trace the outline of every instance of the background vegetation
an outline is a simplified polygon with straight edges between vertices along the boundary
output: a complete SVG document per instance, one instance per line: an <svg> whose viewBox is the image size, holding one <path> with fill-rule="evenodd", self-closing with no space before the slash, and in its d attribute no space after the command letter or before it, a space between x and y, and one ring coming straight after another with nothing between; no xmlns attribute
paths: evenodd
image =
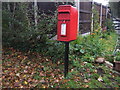
<svg viewBox="0 0 120 90"><path fill-rule="evenodd" d="M113 17L117 17L120 18L120 1L116 2L113 2L110 0L109 5L110 3L111 12Z"/></svg>

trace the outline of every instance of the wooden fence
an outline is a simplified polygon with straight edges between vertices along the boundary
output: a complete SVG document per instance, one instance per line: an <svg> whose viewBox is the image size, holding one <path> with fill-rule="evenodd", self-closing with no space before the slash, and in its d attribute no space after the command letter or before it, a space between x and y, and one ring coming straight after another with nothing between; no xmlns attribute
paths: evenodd
<svg viewBox="0 0 120 90"><path fill-rule="evenodd" d="M98 11L99 15L99 20L100 24L102 27L103 29L105 26L105 22L107 18L108 13L107 10L109 8L98 3L92 2L80 2L80 23L79 21L80 25L80 30L79 28L80 32L80 33L84 34L83 33L91 32L92 30L91 31L92 27L91 29L93 23L92 22L92 9L94 5L94 9ZM93 16L94 18L94 15Z"/></svg>
<svg viewBox="0 0 120 90"><path fill-rule="evenodd" d="M79 22L80 27L79 28L79 32L83 34L84 33L90 32L91 30L91 25L92 19L91 21L92 15L92 2L80 2L80 7L79 11L80 9L79 14L80 12L79 16L80 14L79 19L80 19Z"/></svg>

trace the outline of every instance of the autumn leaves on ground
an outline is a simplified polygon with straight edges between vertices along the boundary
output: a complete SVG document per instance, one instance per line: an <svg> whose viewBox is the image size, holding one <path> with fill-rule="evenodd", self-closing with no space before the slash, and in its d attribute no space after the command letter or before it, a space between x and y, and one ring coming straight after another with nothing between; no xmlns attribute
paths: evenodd
<svg viewBox="0 0 120 90"><path fill-rule="evenodd" d="M63 72L64 71L60 70L59 66L63 65L59 63L55 64L54 65L51 61L44 57L42 57L38 54L36 53L32 53L30 54L29 52L25 53L20 52L15 50L11 48L9 49L3 50L3 81L3 87L10 88L18 87L23 88L34 87L39 83L41 83L41 88L52 86L52 84L57 83L61 80L63 79Z"/></svg>
<svg viewBox="0 0 120 90"><path fill-rule="evenodd" d="M120 85L119 76L111 71L109 68L102 66L99 67L99 64L88 64L88 65L85 63L84 62L79 65L79 69L76 63L73 67L70 63L69 69L69 73L67 78L64 78L64 72L63 74L64 67L64 63L60 61L53 63L52 60L48 59L48 58L43 56L38 53L32 53L28 52L24 53L16 50L12 48L3 48L2 65L3 66L2 68L3 72L2 79L3 88L35 88L33 87L42 88L85 88L108 87L113 87L117 88L120 87ZM92 66L89 65L94 65L94 67ZM99 68L96 68L97 67Z"/></svg>

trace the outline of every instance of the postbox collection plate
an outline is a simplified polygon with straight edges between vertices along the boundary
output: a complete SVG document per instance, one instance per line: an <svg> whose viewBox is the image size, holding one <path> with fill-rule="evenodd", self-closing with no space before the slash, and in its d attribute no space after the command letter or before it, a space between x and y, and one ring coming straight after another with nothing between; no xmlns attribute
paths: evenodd
<svg viewBox="0 0 120 90"><path fill-rule="evenodd" d="M65 24L61 24L61 35L66 35L66 24L64 23Z"/></svg>

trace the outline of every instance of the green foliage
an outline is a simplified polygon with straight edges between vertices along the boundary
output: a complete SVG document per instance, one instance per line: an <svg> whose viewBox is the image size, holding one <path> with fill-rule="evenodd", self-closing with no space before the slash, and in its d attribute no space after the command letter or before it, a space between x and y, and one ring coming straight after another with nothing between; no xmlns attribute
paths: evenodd
<svg viewBox="0 0 120 90"><path fill-rule="evenodd" d="M115 61L120 61L120 52L117 52L115 57Z"/></svg>
<svg viewBox="0 0 120 90"><path fill-rule="evenodd" d="M89 88L101 88L102 87L103 89L103 85L104 86L102 82L97 81L96 79L92 79L90 83L89 81L88 85L91 87Z"/></svg>
<svg viewBox="0 0 120 90"><path fill-rule="evenodd" d="M83 61L90 62L94 62L94 60L98 57L106 57L110 62L110 60L108 59L110 55L111 61L113 61L112 57L111 59L112 56L111 56L113 52L117 37L117 36L114 32L110 33L109 31L110 35L109 35L107 31L104 36L106 37L102 38L99 34L98 36L95 32L93 35L90 35L86 37L81 37L81 36L75 41L71 43L71 49L70 47L71 51L71 54L73 54L77 57L81 59Z"/></svg>
<svg viewBox="0 0 120 90"><path fill-rule="evenodd" d="M85 66L87 68L93 68L94 66L90 63L86 63Z"/></svg>
<svg viewBox="0 0 120 90"><path fill-rule="evenodd" d="M33 78L36 80L40 80L41 78L39 75L39 73L35 73Z"/></svg>
<svg viewBox="0 0 120 90"><path fill-rule="evenodd" d="M104 45L101 41L101 40L98 35L93 35L95 36L91 35L90 36L84 37L80 37L75 41L70 44L72 44L70 48L71 50L71 54L73 54L80 58L81 58L82 61L93 62L94 62L94 59L99 56L103 56L104 54L103 50L104 52Z"/></svg>
<svg viewBox="0 0 120 90"><path fill-rule="evenodd" d="M48 40L48 42L46 44L46 48L42 49L43 50L42 53L47 56L51 56L49 57L53 60L51 61L58 61L64 58L64 43L53 40Z"/></svg>
<svg viewBox="0 0 120 90"><path fill-rule="evenodd" d="M72 88L76 87L77 84L76 83L74 80L69 81L67 82L68 86L66 87L70 88L68 87Z"/></svg>
<svg viewBox="0 0 120 90"><path fill-rule="evenodd" d="M112 64L114 60L114 56L112 55L106 55L105 57L106 61L110 61Z"/></svg>
<svg viewBox="0 0 120 90"><path fill-rule="evenodd" d="M111 19L107 19L105 23L106 28L107 26L107 31L114 31L114 25L112 20Z"/></svg>
<svg viewBox="0 0 120 90"><path fill-rule="evenodd" d="M94 16L92 19L93 19L93 32L95 32L95 30L99 31L100 32L102 30L100 26L99 19L99 13L95 8L91 10L93 11L92 12ZM94 7L95 7L95 6L94 5Z"/></svg>
<svg viewBox="0 0 120 90"><path fill-rule="evenodd" d="M104 75L103 80L105 83L109 83L110 81L106 75L105 77Z"/></svg>
<svg viewBox="0 0 120 90"><path fill-rule="evenodd" d="M77 60L73 60L73 64L72 62L73 66L78 67L80 67L80 62Z"/></svg>
<svg viewBox="0 0 120 90"><path fill-rule="evenodd" d="M75 55L73 56L79 58L83 61L92 63L90 62L94 62L94 60L98 57L107 57L108 60L108 56L111 56L113 52L117 37L116 33L115 35L113 24L111 20L110 19L106 20L105 26L108 28L105 30L103 30L99 23L99 18L98 11L94 8L92 11L94 15L93 19L92 17L93 21L93 32L92 30L91 35L85 36L83 37L79 36L77 40L71 43L70 50L71 48L71 55ZM113 61L114 59L112 59L108 61L114 62Z"/></svg>

